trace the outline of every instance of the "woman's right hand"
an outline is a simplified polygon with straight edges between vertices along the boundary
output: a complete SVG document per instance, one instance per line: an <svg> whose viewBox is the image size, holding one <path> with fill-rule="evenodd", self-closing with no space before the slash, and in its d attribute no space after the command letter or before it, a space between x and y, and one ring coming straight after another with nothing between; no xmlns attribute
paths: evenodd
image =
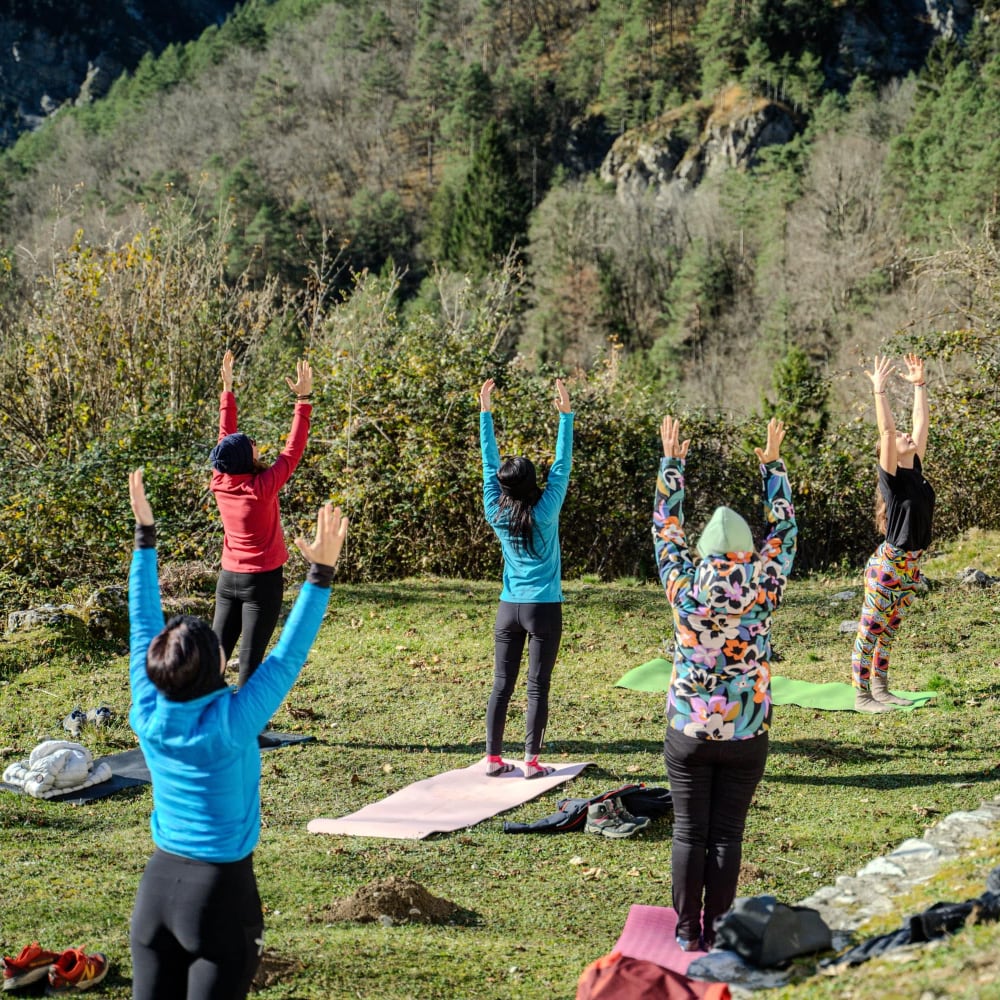
<svg viewBox="0 0 1000 1000"><path fill-rule="evenodd" d="M875 355L873 363L873 371L864 371L872 383L874 393L881 394L884 392L889 379L894 371L892 363L888 356L880 356Z"/></svg>
<svg viewBox="0 0 1000 1000"><path fill-rule="evenodd" d="M561 413L567 414L572 412L569 394L562 379L557 378L555 381L556 392L555 407Z"/></svg>
<svg viewBox="0 0 1000 1000"><path fill-rule="evenodd" d="M495 387L495 380L490 378L483 383L480 390L479 397L480 406L482 412L491 412L492 403L491 399L491 395Z"/></svg>
<svg viewBox="0 0 1000 1000"><path fill-rule="evenodd" d="M764 448L755 447L754 451L762 465L778 460L780 451L780 447L786 432L785 424L779 419L772 417L768 423L766 444Z"/></svg>
<svg viewBox="0 0 1000 1000"><path fill-rule="evenodd" d="M690 445L690 440L680 441L679 421L668 415L664 417L661 427L661 435L664 457L671 458L685 459Z"/></svg>
<svg viewBox="0 0 1000 1000"><path fill-rule="evenodd" d="M348 530L348 518L343 516L339 507L333 508L331 503L327 503L318 510L315 539L311 544L302 536L295 539L295 544L308 562L331 567L336 567Z"/></svg>
<svg viewBox="0 0 1000 1000"><path fill-rule="evenodd" d="M234 355L231 350L227 349L224 355L221 368L221 378L224 392L232 392L233 378Z"/></svg>
<svg viewBox="0 0 1000 1000"><path fill-rule="evenodd" d="M293 382L292 378L286 377L286 382L291 391L298 396L309 396L313 388L313 374L311 366L307 361L301 359L296 362L296 378Z"/></svg>

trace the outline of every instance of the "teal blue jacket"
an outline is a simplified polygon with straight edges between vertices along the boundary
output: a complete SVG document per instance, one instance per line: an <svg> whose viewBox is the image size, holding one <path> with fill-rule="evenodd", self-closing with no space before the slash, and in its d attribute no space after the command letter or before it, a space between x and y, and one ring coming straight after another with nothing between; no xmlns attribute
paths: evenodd
<svg viewBox="0 0 1000 1000"><path fill-rule="evenodd" d="M485 517L500 541L503 558L503 583L500 600L513 603L551 603L563 601L561 582L561 553L559 535L559 516L567 492L572 461L573 427L574 413L561 413L559 423L554 461L541 497L533 509L534 530L533 537L534 554L514 545L504 516L499 509L501 490L497 476L500 462L491 412L480 412L480 434L483 470L483 493Z"/></svg>
<svg viewBox="0 0 1000 1000"><path fill-rule="evenodd" d="M258 842L260 827L260 755L257 738L296 680L319 629L329 598L330 588L304 583L276 647L239 691L225 687L194 700L182 702L168 700L147 677L146 656L150 642L164 627L155 548L136 548L129 576L131 725L138 738L152 778L153 811L151 817L152 840L160 849L184 857L220 864L247 858Z"/></svg>

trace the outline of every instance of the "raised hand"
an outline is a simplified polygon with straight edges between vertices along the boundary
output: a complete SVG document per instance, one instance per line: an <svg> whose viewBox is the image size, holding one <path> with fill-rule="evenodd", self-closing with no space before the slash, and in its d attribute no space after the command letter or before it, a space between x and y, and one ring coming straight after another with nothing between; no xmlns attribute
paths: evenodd
<svg viewBox="0 0 1000 1000"><path fill-rule="evenodd" d="M313 382L313 374L311 366L307 361L300 359L296 365L296 378L293 382L292 378L286 377L286 382L291 391L298 395L308 395L312 392Z"/></svg>
<svg viewBox="0 0 1000 1000"><path fill-rule="evenodd" d="M150 505L146 497L143 479L143 472L140 467L129 474L129 493L131 506L137 523L141 525L154 525L154 516Z"/></svg>
<svg viewBox="0 0 1000 1000"><path fill-rule="evenodd" d="M233 384L233 376L234 356L231 350L227 349L224 355L221 368L221 378L224 391L231 392Z"/></svg>
<svg viewBox="0 0 1000 1000"><path fill-rule="evenodd" d="M873 365L873 371L864 371L872 382L873 388L873 392L880 394L885 391L885 387L890 377L894 371L892 363L888 356L884 356L880 357L875 355Z"/></svg>
<svg viewBox="0 0 1000 1000"><path fill-rule="evenodd" d="M315 539L311 544L301 535L294 542L308 562L320 565L335 567L339 558L348 530L348 518L342 515L340 507L334 508L328 502L318 510Z"/></svg>
<svg viewBox="0 0 1000 1000"><path fill-rule="evenodd" d="M685 459L690 445L690 440L680 441L679 421L668 415L664 417L661 426L661 435L664 457Z"/></svg>
<svg viewBox="0 0 1000 1000"><path fill-rule="evenodd" d="M914 354L909 354L904 356L904 360L907 366L907 372L901 375L902 378L915 385L923 385L926 381L923 359Z"/></svg>
<svg viewBox="0 0 1000 1000"><path fill-rule="evenodd" d="M479 397L480 406L482 412L491 412L492 404L492 393L495 388L495 380L490 378L483 383L480 390Z"/></svg>
<svg viewBox="0 0 1000 1000"><path fill-rule="evenodd" d="M764 448L755 447L755 452L761 464L765 464L775 461L779 458L780 447L786 432L785 424L779 419L772 417L768 423L766 444Z"/></svg>
<svg viewBox="0 0 1000 1000"><path fill-rule="evenodd" d="M572 412L569 394L562 379L557 378L555 381L556 390L555 407L561 413L568 413Z"/></svg>

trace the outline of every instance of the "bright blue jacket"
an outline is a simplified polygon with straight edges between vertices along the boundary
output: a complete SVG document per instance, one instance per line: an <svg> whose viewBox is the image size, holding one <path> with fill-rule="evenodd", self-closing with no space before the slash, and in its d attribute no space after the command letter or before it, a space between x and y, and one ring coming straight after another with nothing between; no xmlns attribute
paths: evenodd
<svg viewBox="0 0 1000 1000"><path fill-rule="evenodd" d="M559 538L559 515L567 492L572 461L573 413L561 413L554 461L541 497L533 509L533 554L514 545L504 516L499 510L501 490L497 474L501 463L495 437L492 412L480 412L480 434L483 469L483 491L485 516L500 541L504 563L501 601L515 603L545 603L562 602L561 575L561 554Z"/></svg>
<svg viewBox="0 0 1000 1000"><path fill-rule="evenodd" d="M189 702L171 701L158 691L146 674L146 654L151 641L164 627L155 548L139 548L134 551L129 579L131 726L137 736L152 777L153 810L151 818L152 838L158 847L175 855L215 863L233 862L248 857L258 842L260 826L260 755L257 738L294 683L318 631L329 599L330 589L305 582L275 648L241 689L223 688Z"/></svg>

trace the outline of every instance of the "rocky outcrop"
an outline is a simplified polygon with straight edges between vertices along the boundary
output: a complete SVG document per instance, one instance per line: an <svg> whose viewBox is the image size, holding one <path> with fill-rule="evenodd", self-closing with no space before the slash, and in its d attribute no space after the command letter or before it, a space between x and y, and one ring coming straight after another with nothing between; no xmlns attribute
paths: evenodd
<svg viewBox="0 0 1000 1000"><path fill-rule="evenodd" d="M0 14L0 145L9 145L24 131L37 127L43 120L67 104L88 102L103 95L122 72L134 69L146 53L158 54L170 43L188 41L198 36L208 25L221 23L236 5L236 0L176 0L168 5L149 0L107 0L97 3L69 0L13 1Z"/></svg>
<svg viewBox="0 0 1000 1000"><path fill-rule="evenodd" d="M702 179L728 169L751 169L758 161L761 150L771 145L787 143L796 133L800 125L790 108L771 100L751 97L735 84L722 93L713 105L700 102L669 113L642 128L622 135L613 145L599 170L602 180L615 185L619 198L636 198L652 188L659 197L669 198L680 196L696 187Z"/></svg>

